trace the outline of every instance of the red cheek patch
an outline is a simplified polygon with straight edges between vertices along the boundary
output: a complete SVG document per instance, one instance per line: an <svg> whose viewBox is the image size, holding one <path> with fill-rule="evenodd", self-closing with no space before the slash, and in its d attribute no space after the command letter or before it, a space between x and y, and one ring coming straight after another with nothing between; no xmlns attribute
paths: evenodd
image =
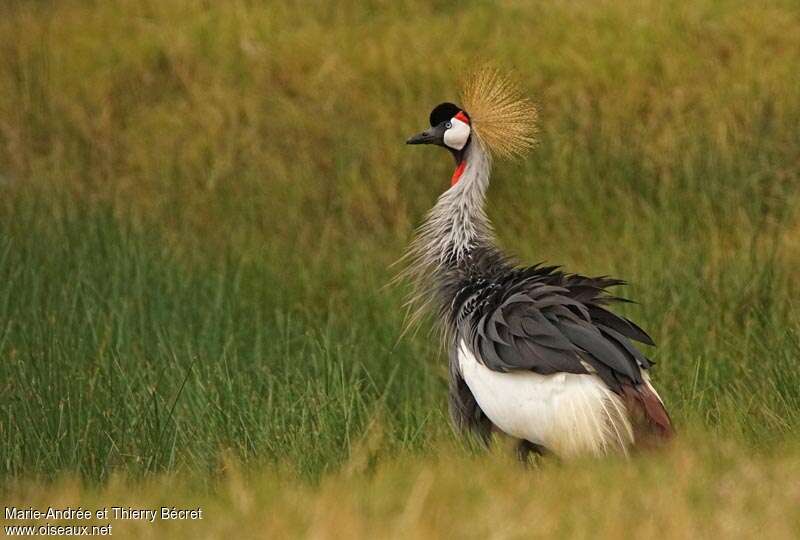
<svg viewBox="0 0 800 540"><path fill-rule="evenodd" d="M459 111L455 116L454 118L463 122L467 124L471 124L469 119L463 111Z"/></svg>

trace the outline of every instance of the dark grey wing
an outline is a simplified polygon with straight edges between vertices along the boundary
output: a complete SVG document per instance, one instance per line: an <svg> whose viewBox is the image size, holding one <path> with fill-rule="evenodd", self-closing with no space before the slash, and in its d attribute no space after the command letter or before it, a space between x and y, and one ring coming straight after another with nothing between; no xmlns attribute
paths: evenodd
<svg viewBox="0 0 800 540"><path fill-rule="evenodd" d="M632 322L606 309L605 305L618 299L606 293L606 287L622 283L617 280L568 275L546 268L532 268L514 271L483 292L474 294L470 314L462 318L459 331L487 368L498 371L528 370L543 374L566 373L597 373L612 390L621 392L621 383L643 384L641 370L649 368L651 362L633 345L632 340L653 344L648 335Z"/></svg>
<svg viewBox="0 0 800 540"><path fill-rule="evenodd" d="M457 430L462 433L473 433L484 443L488 443L490 439L493 425L480 408L466 383L459 372L456 348L452 347L450 352L449 375L449 407L451 419Z"/></svg>

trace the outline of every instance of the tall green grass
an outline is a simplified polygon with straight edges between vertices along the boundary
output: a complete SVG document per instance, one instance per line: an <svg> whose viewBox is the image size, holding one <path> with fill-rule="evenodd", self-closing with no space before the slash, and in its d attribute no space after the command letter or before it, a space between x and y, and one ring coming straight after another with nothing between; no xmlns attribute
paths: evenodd
<svg viewBox="0 0 800 540"><path fill-rule="evenodd" d="M457 80L474 62L491 60L513 70L540 106L540 144L523 163L497 163L489 210L503 245L526 261L562 262L570 271L617 275L632 282L624 293L640 302L626 308L657 340L655 380L680 429L766 449L800 437L800 378L797 292L800 234L796 205L800 165L800 10L792 2L537 2L318 2L313 7L239 1L205 5L176 1L66 2L5 2L0 7L0 464L3 478L72 472L100 481L116 470L138 475L163 470L214 471L228 452L251 464L286 462L311 479L338 468L366 443L371 460L384 460L402 450L430 456L451 435L446 416L444 359L427 328L401 339L403 288L384 288L415 225L447 184L451 162L442 152L405 148L404 138L424 125L431 106L457 96Z"/></svg>

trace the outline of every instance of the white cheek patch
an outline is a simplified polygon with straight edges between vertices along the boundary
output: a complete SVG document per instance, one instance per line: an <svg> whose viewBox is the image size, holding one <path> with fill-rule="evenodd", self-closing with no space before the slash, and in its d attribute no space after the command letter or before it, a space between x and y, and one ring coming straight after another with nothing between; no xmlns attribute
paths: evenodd
<svg viewBox="0 0 800 540"><path fill-rule="evenodd" d="M444 143L450 148L457 150L463 149L466 144L470 134L471 129L468 124L456 118L450 120L452 127L445 131L443 138Z"/></svg>

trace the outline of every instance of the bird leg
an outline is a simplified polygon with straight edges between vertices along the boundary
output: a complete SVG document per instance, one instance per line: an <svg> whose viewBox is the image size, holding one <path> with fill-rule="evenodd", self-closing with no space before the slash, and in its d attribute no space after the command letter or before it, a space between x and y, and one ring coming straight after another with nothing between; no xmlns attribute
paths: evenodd
<svg viewBox="0 0 800 540"><path fill-rule="evenodd" d="M548 454L547 450L542 446L523 439L518 442L516 449L517 458L523 465L530 465L535 461L537 457L541 457ZM531 460L531 455L534 455L533 460Z"/></svg>

